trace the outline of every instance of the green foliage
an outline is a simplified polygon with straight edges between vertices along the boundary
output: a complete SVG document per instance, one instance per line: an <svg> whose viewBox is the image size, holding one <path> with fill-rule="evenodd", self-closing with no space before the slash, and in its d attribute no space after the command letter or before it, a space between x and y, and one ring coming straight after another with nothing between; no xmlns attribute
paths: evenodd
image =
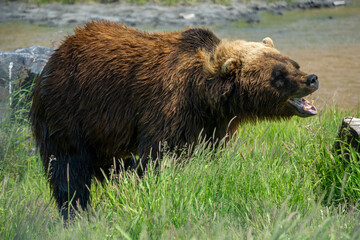
<svg viewBox="0 0 360 240"><path fill-rule="evenodd" d="M49 216L47 210L50 204L50 194L46 185L46 180L42 171L42 167L36 155L34 143L33 143L27 117L30 105L29 98L31 92L32 86L25 89L20 89L15 92L7 99L8 105L3 117L0 122L0 239L33 239L40 238L43 234L42 229L44 225L48 225L49 220L55 215ZM12 103L10 107L10 100Z"/></svg>
<svg viewBox="0 0 360 240"><path fill-rule="evenodd" d="M294 117L291 121L264 122L242 126L234 138L223 147L217 147L206 142L196 146L190 157L186 150L180 158L176 158L171 152L165 152L158 171L152 165L141 180L132 171L113 175L102 184L94 181L92 185L92 203L88 212L82 212L68 228L64 228L54 203L38 155L33 151L34 143L31 137L28 120L22 116L29 110L29 104L23 104L21 108L8 115L0 125L0 239L191 239L289 239L356 239L360 237L359 211L358 207L360 196L360 169L357 160L358 154L350 149L350 158L345 159L342 155L333 154L332 149L338 127L343 116L352 115L359 118L359 112L344 112L333 107L321 111L317 117L303 119Z"/></svg>
<svg viewBox="0 0 360 240"><path fill-rule="evenodd" d="M31 134L27 117L30 106L29 98L32 86L30 89L20 89L13 93L13 95L7 100L9 103L11 98L12 104L7 105L3 118L0 118L0 181L6 176L21 178L27 166L24 164L24 160L35 154L35 147L31 138Z"/></svg>

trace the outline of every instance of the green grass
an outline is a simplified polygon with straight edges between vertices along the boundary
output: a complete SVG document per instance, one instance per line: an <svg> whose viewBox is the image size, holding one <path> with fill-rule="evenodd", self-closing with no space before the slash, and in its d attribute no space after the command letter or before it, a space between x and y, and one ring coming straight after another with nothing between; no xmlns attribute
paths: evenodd
<svg viewBox="0 0 360 240"><path fill-rule="evenodd" d="M179 163L171 153L166 153L158 173L152 166L141 181L131 172L110 177L106 184L92 183L92 204L90 210L79 215L69 228L64 228L51 195L38 155L33 149L34 145L29 128L28 120L21 118L29 106L18 109L0 125L0 239L360 239L360 213L359 209L360 189L360 168L356 158L360 156L352 150L350 161L331 152L338 127L343 117L349 115L360 117L360 112L339 111L336 107L325 107L316 117L304 119L294 117L291 121L265 122L243 126L225 148L206 147L205 142L196 147L191 157L182 157Z"/></svg>

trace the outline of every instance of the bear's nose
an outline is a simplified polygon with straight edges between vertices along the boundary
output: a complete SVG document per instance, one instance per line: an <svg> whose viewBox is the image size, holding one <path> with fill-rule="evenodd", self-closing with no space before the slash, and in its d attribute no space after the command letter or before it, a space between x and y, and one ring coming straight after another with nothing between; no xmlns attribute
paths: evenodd
<svg viewBox="0 0 360 240"><path fill-rule="evenodd" d="M309 75L307 78L306 85L311 88L318 89L319 85L319 83L317 75L313 74Z"/></svg>

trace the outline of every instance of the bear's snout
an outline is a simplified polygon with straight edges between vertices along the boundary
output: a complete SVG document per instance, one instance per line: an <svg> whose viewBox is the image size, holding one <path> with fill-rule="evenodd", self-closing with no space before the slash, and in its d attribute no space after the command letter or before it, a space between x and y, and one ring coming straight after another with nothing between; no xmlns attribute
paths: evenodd
<svg viewBox="0 0 360 240"><path fill-rule="evenodd" d="M317 75L313 74L309 75L307 78L306 85L309 87L315 89L313 90L317 90L319 87L319 81Z"/></svg>

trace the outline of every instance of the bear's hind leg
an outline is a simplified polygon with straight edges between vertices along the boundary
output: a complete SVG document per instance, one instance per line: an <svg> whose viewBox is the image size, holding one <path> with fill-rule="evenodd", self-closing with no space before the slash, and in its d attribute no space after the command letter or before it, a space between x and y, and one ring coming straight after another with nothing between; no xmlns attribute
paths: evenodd
<svg viewBox="0 0 360 240"><path fill-rule="evenodd" d="M53 191L53 195L57 203L60 212L63 218L64 222L74 217L75 211L80 209L86 210L89 199L92 175L92 170L91 166L92 160L90 153L85 155L83 151L81 155L77 154L72 155L68 154L60 154L49 163L50 165L48 170L50 179L51 186Z"/></svg>

